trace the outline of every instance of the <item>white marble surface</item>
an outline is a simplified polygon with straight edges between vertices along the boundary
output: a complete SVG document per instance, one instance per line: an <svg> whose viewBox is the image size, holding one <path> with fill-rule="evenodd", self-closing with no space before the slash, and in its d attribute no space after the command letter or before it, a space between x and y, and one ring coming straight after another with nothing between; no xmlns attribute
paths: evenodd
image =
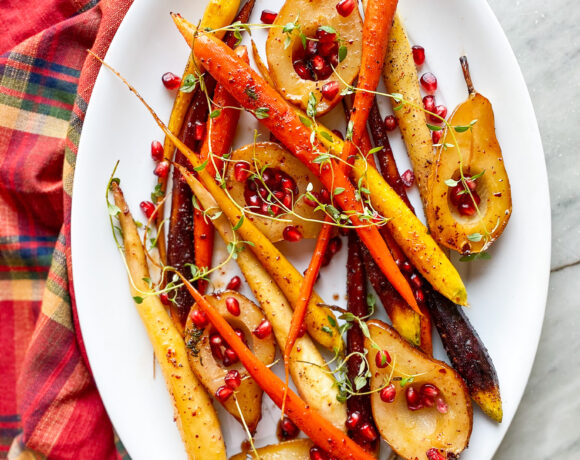
<svg viewBox="0 0 580 460"><path fill-rule="evenodd" d="M488 0L500 21L516 54L529 88L541 131L549 177L552 209L552 273L545 321L537 356L527 388L513 422L494 460L528 459L580 459L580 330L580 297L576 292L580 276L580 114L577 105L580 101L580 10L573 0L527 0L523 1Z"/></svg>

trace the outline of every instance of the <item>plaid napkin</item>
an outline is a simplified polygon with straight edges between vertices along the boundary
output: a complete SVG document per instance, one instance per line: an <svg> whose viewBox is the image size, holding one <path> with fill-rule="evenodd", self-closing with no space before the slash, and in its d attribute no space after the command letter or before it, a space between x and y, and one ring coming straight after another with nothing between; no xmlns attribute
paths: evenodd
<svg viewBox="0 0 580 460"><path fill-rule="evenodd" d="M87 59L86 49L91 48L99 55L104 55L132 0L7 0L0 2L0 208L0 458L21 459L116 459L121 457L116 448L114 434L91 374L79 330L70 275L70 220L72 185L77 149L84 117L99 67L94 59Z"/></svg>

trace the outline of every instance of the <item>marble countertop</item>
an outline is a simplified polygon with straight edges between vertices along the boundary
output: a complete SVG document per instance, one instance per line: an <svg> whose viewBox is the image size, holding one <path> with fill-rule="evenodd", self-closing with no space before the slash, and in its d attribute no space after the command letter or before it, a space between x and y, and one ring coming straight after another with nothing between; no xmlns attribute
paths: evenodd
<svg viewBox="0 0 580 460"><path fill-rule="evenodd" d="M580 296L575 298L575 286L580 280L580 116L577 105L580 101L580 9L570 0L553 0L549 2L538 0L488 0L506 33L518 60L529 89L536 113L544 147L550 185L552 217L552 252L550 285L545 319L537 355L527 388L512 424L494 460L529 459L580 459L580 395L578 383L580 376Z"/></svg>

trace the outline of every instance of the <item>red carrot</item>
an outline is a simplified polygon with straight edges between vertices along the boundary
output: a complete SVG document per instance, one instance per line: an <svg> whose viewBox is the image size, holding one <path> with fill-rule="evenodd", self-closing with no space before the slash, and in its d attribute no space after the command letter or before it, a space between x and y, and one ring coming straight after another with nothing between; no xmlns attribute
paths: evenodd
<svg viewBox="0 0 580 460"><path fill-rule="evenodd" d="M174 20L190 44L194 45L194 52L202 64L238 101L246 110L250 111L299 159L315 174L319 177L324 186L333 193L334 200L349 216L351 223L355 226L361 239L371 251L374 259L391 282L412 307L418 309L411 288L395 263L376 227L361 220L359 216L363 211L362 203L356 199L355 190L342 168L332 168L330 161L320 165L320 156L328 152L317 140L310 141L311 131L305 126L289 104L254 71L222 43L210 35L204 34L199 35L193 40L194 29L178 16L174 15Z"/></svg>
<svg viewBox="0 0 580 460"><path fill-rule="evenodd" d="M362 258L360 242L354 231L350 231L348 237L347 282L348 311L362 319L368 315L366 276ZM347 400L348 419L359 418L355 428L348 427L350 436L358 443L372 451L376 448L377 442L370 442L357 428L368 422L373 428L375 426L372 415L371 403L369 394L353 395ZM347 332L347 355L354 353L364 353L364 335L358 323L353 321L351 328ZM351 385L355 388L355 380L359 373L362 360L361 355L355 355L350 357L347 363L348 375ZM368 384L359 389L361 393L367 392L371 389Z"/></svg>
<svg viewBox="0 0 580 460"><path fill-rule="evenodd" d="M317 445L338 459L353 460L374 460L373 456L365 451L342 432L309 406L290 389L286 399L286 413L295 424ZM284 398L284 384L274 373L257 358L238 336L232 327L184 277L180 275L186 287L195 300L197 304L206 315L211 323L237 355L249 374L256 382L270 397L277 406L281 408Z"/></svg>

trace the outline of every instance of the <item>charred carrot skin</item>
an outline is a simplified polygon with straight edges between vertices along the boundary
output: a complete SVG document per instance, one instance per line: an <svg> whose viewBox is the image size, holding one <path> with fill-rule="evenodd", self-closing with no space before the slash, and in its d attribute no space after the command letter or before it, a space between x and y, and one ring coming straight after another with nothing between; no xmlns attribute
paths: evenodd
<svg viewBox="0 0 580 460"><path fill-rule="evenodd" d="M366 276L362 258L362 248L355 231L350 231L348 235L347 282L347 310L361 319L368 315ZM360 414L360 421L357 426L368 423L375 428L371 406L370 395L353 395L347 401L347 413L349 417L354 413ZM364 353L364 335L358 323L354 322L347 332L347 355L354 353ZM362 359L360 355L354 355L347 362L347 374L353 388L355 387L354 380L358 376ZM349 436L368 450L373 451L377 448L378 440L371 443L361 434L360 430L349 430ZM359 392L370 392L370 386L368 382Z"/></svg>
<svg viewBox="0 0 580 460"><path fill-rule="evenodd" d="M181 176L178 170L173 169L173 178L171 206L167 243L167 264L185 274L185 264L196 264L194 239L195 223L191 189ZM195 95L186 117L186 121L180 134L182 141L192 149L197 149L200 143L196 139L195 127L196 123L205 121L208 111L207 97L201 91ZM170 305L171 316L178 328L183 331L189 310L193 304L193 300L185 288L179 288L176 293L174 300ZM189 167L189 161L178 151L175 156L175 163L185 167ZM207 89L213 91L213 84Z"/></svg>
<svg viewBox="0 0 580 460"><path fill-rule="evenodd" d="M291 390L286 395L285 412L291 419L313 442L326 451L331 453L335 458L347 460L374 460L373 456L368 453L318 413L310 408L304 401ZM183 282L198 305L206 314L210 322L234 351L250 375L269 396L277 406L281 407L285 394L284 383L252 353L237 335L232 327L205 299L187 280L182 277Z"/></svg>
<svg viewBox="0 0 580 460"><path fill-rule="evenodd" d="M429 289L427 296L427 305L444 347L453 366L466 382L470 395L481 408L486 415L498 422L502 421L503 414L498 377L492 361L485 346L461 308L434 290Z"/></svg>
<svg viewBox="0 0 580 460"><path fill-rule="evenodd" d="M357 231L363 242L370 248L377 263L396 288L412 307L418 309L411 288L397 266L375 226L370 226L359 219L357 214L363 211L361 203L357 201L354 188L341 168L333 168L327 163L321 166L315 162L320 152L326 153L326 149L316 140L311 145L310 138L311 131L302 124L298 116L285 100L255 72L222 43L208 35L202 34L193 39L193 31L175 15L174 20L190 44L194 45L194 52L202 64L216 80L226 87L232 96L247 110L255 114L265 126L271 130L281 142L317 176L328 190L345 189L342 193L335 195L334 200L344 211L355 212L349 217L352 224L359 227Z"/></svg>

